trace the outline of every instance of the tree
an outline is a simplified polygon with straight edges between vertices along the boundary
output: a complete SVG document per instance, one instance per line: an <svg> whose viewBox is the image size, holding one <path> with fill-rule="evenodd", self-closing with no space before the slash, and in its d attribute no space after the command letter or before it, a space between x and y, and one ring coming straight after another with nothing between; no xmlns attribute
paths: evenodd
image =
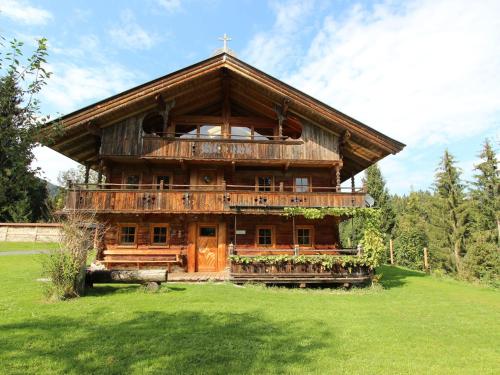
<svg viewBox="0 0 500 375"><path fill-rule="evenodd" d="M461 274L461 262L464 251L464 242L467 235L468 228L469 214L467 205L464 199L464 186L460 179L460 172L456 165L454 158L446 149L436 172L435 188L438 199L437 204L439 212L436 222L445 235L445 245L452 254L452 258L454 262L455 271Z"/></svg>
<svg viewBox="0 0 500 375"><path fill-rule="evenodd" d="M475 215L475 220L476 240L481 239L495 243L500 245L500 182L497 157L488 139L486 139L480 154L481 162L474 167L477 172L474 176L475 179L472 183L473 187L471 194L473 200Z"/></svg>
<svg viewBox="0 0 500 375"><path fill-rule="evenodd" d="M464 267L470 278L480 280L486 283L497 285L500 278L500 253L496 244L479 239L471 244L464 259Z"/></svg>
<svg viewBox="0 0 500 375"><path fill-rule="evenodd" d="M57 179L60 187L57 193L53 199L53 205L56 210L64 207L65 198L67 191L66 186L69 180L74 184L83 184L85 181L85 166L80 165L76 168L73 168L65 171L61 171ZM98 172L91 169L89 171L89 184L97 184L98 180Z"/></svg>
<svg viewBox="0 0 500 375"><path fill-rule="evenodd" d="M386 187L386 183L378 166L378 164L375 164L366 169L364 182L368 193L374 198L374 207L378 207L381 212L381 231L389 237L391 236L395 223L395 215L391 203L391 198Z"/></svg>
<svg viewBox="0 0 500 375"><path fill-rule="evenodd" d="M33 54L23 61L22 43L14 39L5 53L3 39L0 35L0 82L0 221L34 221L43 219L46 212L47 187L36 175L38 171L30 167L33 156L33 148L36 144L40 129L46 119L39 117L39 102L36 97L50 76L44 67L47 54L46 39L39 39L37 48Z"/></svg>
<svg viewBox="0 0 500 375"><path fill-rule="evenodd" d="M393 233L395 237L394 248L395 259L397 264L414 269L422 269L423 265L422 256L424 247L428 247L429 243L428 233L429 211L425 202L425 193L418 192L412 192L409 196L403 199L399 199L398 206L402 206L400 209L396 218L396 224Z"/></svg>
<svg viewBox="0 0 500 375"><path fill-rule="evenodd" d="M391 235L395 222L395 216L391 204L391 199L387 189L385 181L377 164L375 164L366 169L363 181L368 193L374 198L374 207L380 208L381 214L380 222L381 224L380 230L384 235L386 244ZM359 217L355 217L347 220L341 223L339 230L342 244L346 244L351 247L356 246L362 238L365 228L364 220Z"/></svg>

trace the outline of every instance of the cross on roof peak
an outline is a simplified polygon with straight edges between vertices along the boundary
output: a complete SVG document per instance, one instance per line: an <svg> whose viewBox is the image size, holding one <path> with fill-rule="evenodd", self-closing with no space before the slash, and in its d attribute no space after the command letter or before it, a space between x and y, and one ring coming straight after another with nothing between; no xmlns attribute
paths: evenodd
<svg viewBox="0 0 500 375"><path fill-rule="evenodd" d="M217 39L223 41L223 47L222 51L226 53L230 52L229 51L229 49L227 45L227 42L232 40L232 38L228 37L228 36L225 32L223 36L224 37L220 37Z"/></svg>

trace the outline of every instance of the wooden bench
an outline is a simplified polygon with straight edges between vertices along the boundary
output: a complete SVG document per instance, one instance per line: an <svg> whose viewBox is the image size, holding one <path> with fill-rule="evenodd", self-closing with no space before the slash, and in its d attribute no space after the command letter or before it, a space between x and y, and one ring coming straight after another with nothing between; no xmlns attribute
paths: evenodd
<svg viewBox="0 0 500 375"><path fill-rule="evenodd" d="M183 264L182 254L182 249L163 249L165 248L157 249L116 249L103 250L104 259L99 261L107 267L121 264L126 265L135 265L139 269L143 266L165 264L168 268L169 272L172 264Z"/></svg>

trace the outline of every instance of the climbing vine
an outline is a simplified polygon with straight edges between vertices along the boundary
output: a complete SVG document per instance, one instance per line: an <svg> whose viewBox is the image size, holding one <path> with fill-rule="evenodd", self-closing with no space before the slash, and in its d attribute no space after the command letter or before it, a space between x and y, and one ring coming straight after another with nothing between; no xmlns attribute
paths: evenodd
<svg viewBox="0 0 500 375"><path fill-rule="evenodd" d="M379 209L362 207L332 207L314 208L292 207L286 207L284 215L289 216L303 216L307 219L322 219L326 216L331 216L358 217L362 218L365 224L363 236L360 243L363 249L362 255L354 258L361 259L367 265L371 267L377 267L384 252L383 236L380 230L380 223L381 213Z"/></svg>
<svg viewBox="0 0 500 375"><path fill-rule="evenodd" d="M383 237L380 231L380 213L379 209L354 207L350 208L338 207L312 208L292 207L286 207L284 216L302 216L308 219L322 219L326 216L351 217L363 217L365 224L365 228L363 236L360 243L363 249L361 255L343 255L339 256L333 255L304 255L244 256L234 255L230 256L230 260L234 263L239 264L252 264L256 263L277 265L289 263L296 264L309 264L320 265L327 269L331 269L336 265L349 268L356 266L366 266L372 269L378 266L382 255L384 251Z"/></svg>
<svg viewBox="0 0 500 375"><path fill-rule="evenodd" d="M355 256L313 255L280 255L258 256L247 256L231 255L230 259L233 263L240 264L255 264L255 263L271 265L277 265L290 263L293 264L305 264L320 265L327 270L331 269L336 265L341 265L342 267L365 266L372 268L372 266L369 259L362 256Z"/></svg>

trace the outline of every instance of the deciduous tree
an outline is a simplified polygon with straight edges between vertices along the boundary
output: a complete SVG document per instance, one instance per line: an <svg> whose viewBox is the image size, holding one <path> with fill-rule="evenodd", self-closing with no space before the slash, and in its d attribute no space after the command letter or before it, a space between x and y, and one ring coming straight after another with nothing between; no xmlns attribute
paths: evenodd
<svg viewBox="0 0 500 375"><path fill-rule="evenodd" d="M47 212L42 208L46 205L47 187L37 176L37 171L30 166L33 156L33 149L37 141L38 132L46 119L39 117L39 103L37 96L51 74L44 69L47 53L47 43L45 39L38 40L38 46L31 56L23 60L23 43L13 40L6 48L3 38L0 37L0 184L0 221L34 221L42 219Z"/></svg>

